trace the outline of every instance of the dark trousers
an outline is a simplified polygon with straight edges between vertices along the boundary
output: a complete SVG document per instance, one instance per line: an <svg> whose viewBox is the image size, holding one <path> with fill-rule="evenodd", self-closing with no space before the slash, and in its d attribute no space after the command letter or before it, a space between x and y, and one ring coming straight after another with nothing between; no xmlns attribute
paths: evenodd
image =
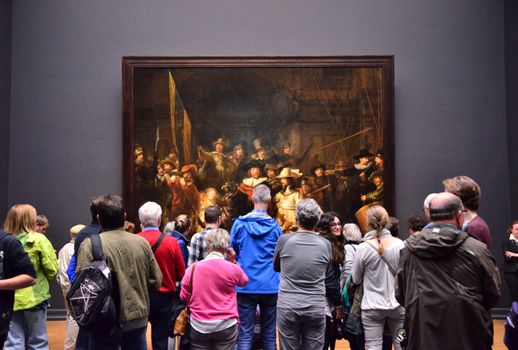
<svg viewBox="0 0 518 350"><path fill-rule="evenodd" d="M210 333L203 333L196 331L192 326L190 330L191 342L191 350L234 350L236 346L237 334L238 327L237 324L218 332Z"/></svg>
<svg viewBox="0 0 518 350"><path fill-rule="evenodd" d="M89 341L90 337L87 331L81 327L79 327L79 329L76 341L76 350L89 350Z"/></svg>
<svg viewBox="0 0 518 350"><path fill-rule="evenodd" d="M172 315L173 304L178 304L174 300L178 297L173 293L167 293L155 292L150 295L150 314L148 319L151 324L151 334L153 350L167 350L168 344L168 332Z"/></svg>
<svg viewBox="0 0 518 350"><path fill-rule="evenodd" d="M511 298L511 301L518 301L518 272L509 273L505 272L507 273L504 273L505 279L509 289Z"/></svg>
<svg viewBox="0 0 518 350"><path fill-rule="evenodd" d="M90 336L90 350L147 350L146 331L147 327L143 327L132 330L124 332L120 336L107 337L99 338L94 336Z"/></svg>
<svg viewBox="0 0 518 350"><path fill-rule="evenodd" d="M336 338L336 334L334 326L334 319L326 315L326 325L325 332L324 345L323 349L326 350L330 348L330 350L334 350L335 348Z"/></svg>

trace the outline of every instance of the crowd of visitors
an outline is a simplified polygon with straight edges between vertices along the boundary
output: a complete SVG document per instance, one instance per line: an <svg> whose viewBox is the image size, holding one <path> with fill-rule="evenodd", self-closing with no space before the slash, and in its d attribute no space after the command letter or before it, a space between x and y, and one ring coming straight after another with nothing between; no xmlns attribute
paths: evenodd
<svg viewBox="0 0 518 350"><path fill-rule="evenodd" d="M269 185L259 184L254 187L250 198L254 209L234 219L229 232L222 228L224 213L218 205L208 205L203 212L204 229L195 233L195 218L182 214L169 223L162 223L164 208L153 202L145 202L138 210L140 227L130 234L123 199L113 194L95 197L90 204L91 223L87 224L70 227L70 241L57 253L45 234L49 223L45 216L37 217L36 209L29 204L18 204L9 209L0 237L0 349L48 349L46 316L50 301L50 282L57 277L67 308L65 349L147 349L146 330L150 322L152 348L158 350L174 349L171 333L176 308L188 305L190 327L178 344L178 349L252 350L297 349L334 350L338 339L347 339L352 350L369 349L492 349L493 331L490 310L500 299L500 274L490 250L491 236L488 225L477 213L481 193L479 185L470 177L458 176L443 180L444 192L428 194L423 203L424 217L414 215L407 219L408 239L400 239L399 221L375 203L367 209L364 234L356 223L346 222L336 212L324 212L313 198L298 199L295 206L295 222L287 234L269 211L273 199ZM98 239L112 278L111 295L116 306L117 327L104 334L87 331L68 308L67 295L77 276L95 260ZM509 225L502 249L504 259L503 272L513 301L518 301L518 220ZM352 323L359 316L359 328Z"/></svg>

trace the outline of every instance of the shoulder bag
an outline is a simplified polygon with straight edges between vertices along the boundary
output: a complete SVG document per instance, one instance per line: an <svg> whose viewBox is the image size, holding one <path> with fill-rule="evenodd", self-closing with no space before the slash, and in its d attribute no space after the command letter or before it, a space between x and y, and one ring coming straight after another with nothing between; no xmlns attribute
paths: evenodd
<svg viewBox="0 0 518 350"><path fill-rule="evenodd" d="M177 307L174 312L172 320L172 328L170 332L170 337L183 336L186 334L189 327L190 321L190 316L189 303L192 295L193 287L193 279L196 263L194 263L191 270L190 287L189 285L188 295L186 303L181 302Z"/></svg>

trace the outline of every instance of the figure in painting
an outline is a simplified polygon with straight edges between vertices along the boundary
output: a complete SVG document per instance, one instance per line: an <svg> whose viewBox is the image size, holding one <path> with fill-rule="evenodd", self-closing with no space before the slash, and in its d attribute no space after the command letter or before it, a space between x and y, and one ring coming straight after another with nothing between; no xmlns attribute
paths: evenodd
<svg viewBox="0 0 518 350"><path fill-rule="evenodd" d="M173 215L186 214L192 217L197 217L197 214L199 206L199 198L200 198L198 190L193 180L194 175L196 172L196 166L193 164L182 166L181 170L182 176L176 175L169 179L168 180L168 185L171 190L173 195L172 200L172 211Z"/></svg>
<svg viewBox="0 0 518 350"><path fill-rule="evenodd" d="M205 182L207 187L211 187L220 188L226 182L232 181L232 178L235 173L236 169L234 164L224 151L226 140L221 137L213 142L214 150L210 152L205 151L202 146L198 146L198 155L201 166L200 172Z"/></svg>
<svg viewBox="0 0 518 350"><path fill-rule="evenodd" d="M334 198L333 194L335 189L335 185L336 183L334 175L326 171L326 164L319 164L313 167L312 172L315 176L314 179L314 183L313 187L311 191L312 198L314 198L322 209L322 210L326 211L330 211L334 209Z"/></svg>
<svg viewBox="0 0 518 350"><path fill-rule="evenodd" d="M282 187L281 191L277 193L273 199L277 209L276 220L284 232L292 232L296 223L296 219L295 215L297 202L302 198L301 194L295 183L296 179L303 175L297 169L293 169L289 167L284 167L278 177L281 181Z"/></svg>

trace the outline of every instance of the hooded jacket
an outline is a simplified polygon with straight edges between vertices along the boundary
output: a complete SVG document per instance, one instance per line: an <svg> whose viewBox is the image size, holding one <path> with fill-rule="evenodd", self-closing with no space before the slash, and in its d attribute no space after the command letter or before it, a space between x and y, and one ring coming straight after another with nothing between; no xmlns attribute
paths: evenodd
<svg viewBox="0 0 518 350"><path fill-rule="evenodd" d="M249 278L249 283L245 286L236 288L237 292L241 293L256 294L273 294L278 293L279 283L279 273L275 272L273 268L273 257L278 238L282 235L282 231L278 223L263 210L254 210L246 215L238 217L233 224L230 234L231 238L230 244L236 253L235 257L237 262L245 272Z"/></svg>
<svg viewBox="0 0 518 350"><path fill-rule="evenodd" d="M396 298L400 304L406 306L405 321L408 340L407 349L439 349L443 350L454 349L491 349L493 341L493 331L490 310L498 302L500 295L500 278L494 259L485 245L451 225L445 224L434 224L417 235L409 238L406 242L406 247L402 251L397 277Z"/></svg>

